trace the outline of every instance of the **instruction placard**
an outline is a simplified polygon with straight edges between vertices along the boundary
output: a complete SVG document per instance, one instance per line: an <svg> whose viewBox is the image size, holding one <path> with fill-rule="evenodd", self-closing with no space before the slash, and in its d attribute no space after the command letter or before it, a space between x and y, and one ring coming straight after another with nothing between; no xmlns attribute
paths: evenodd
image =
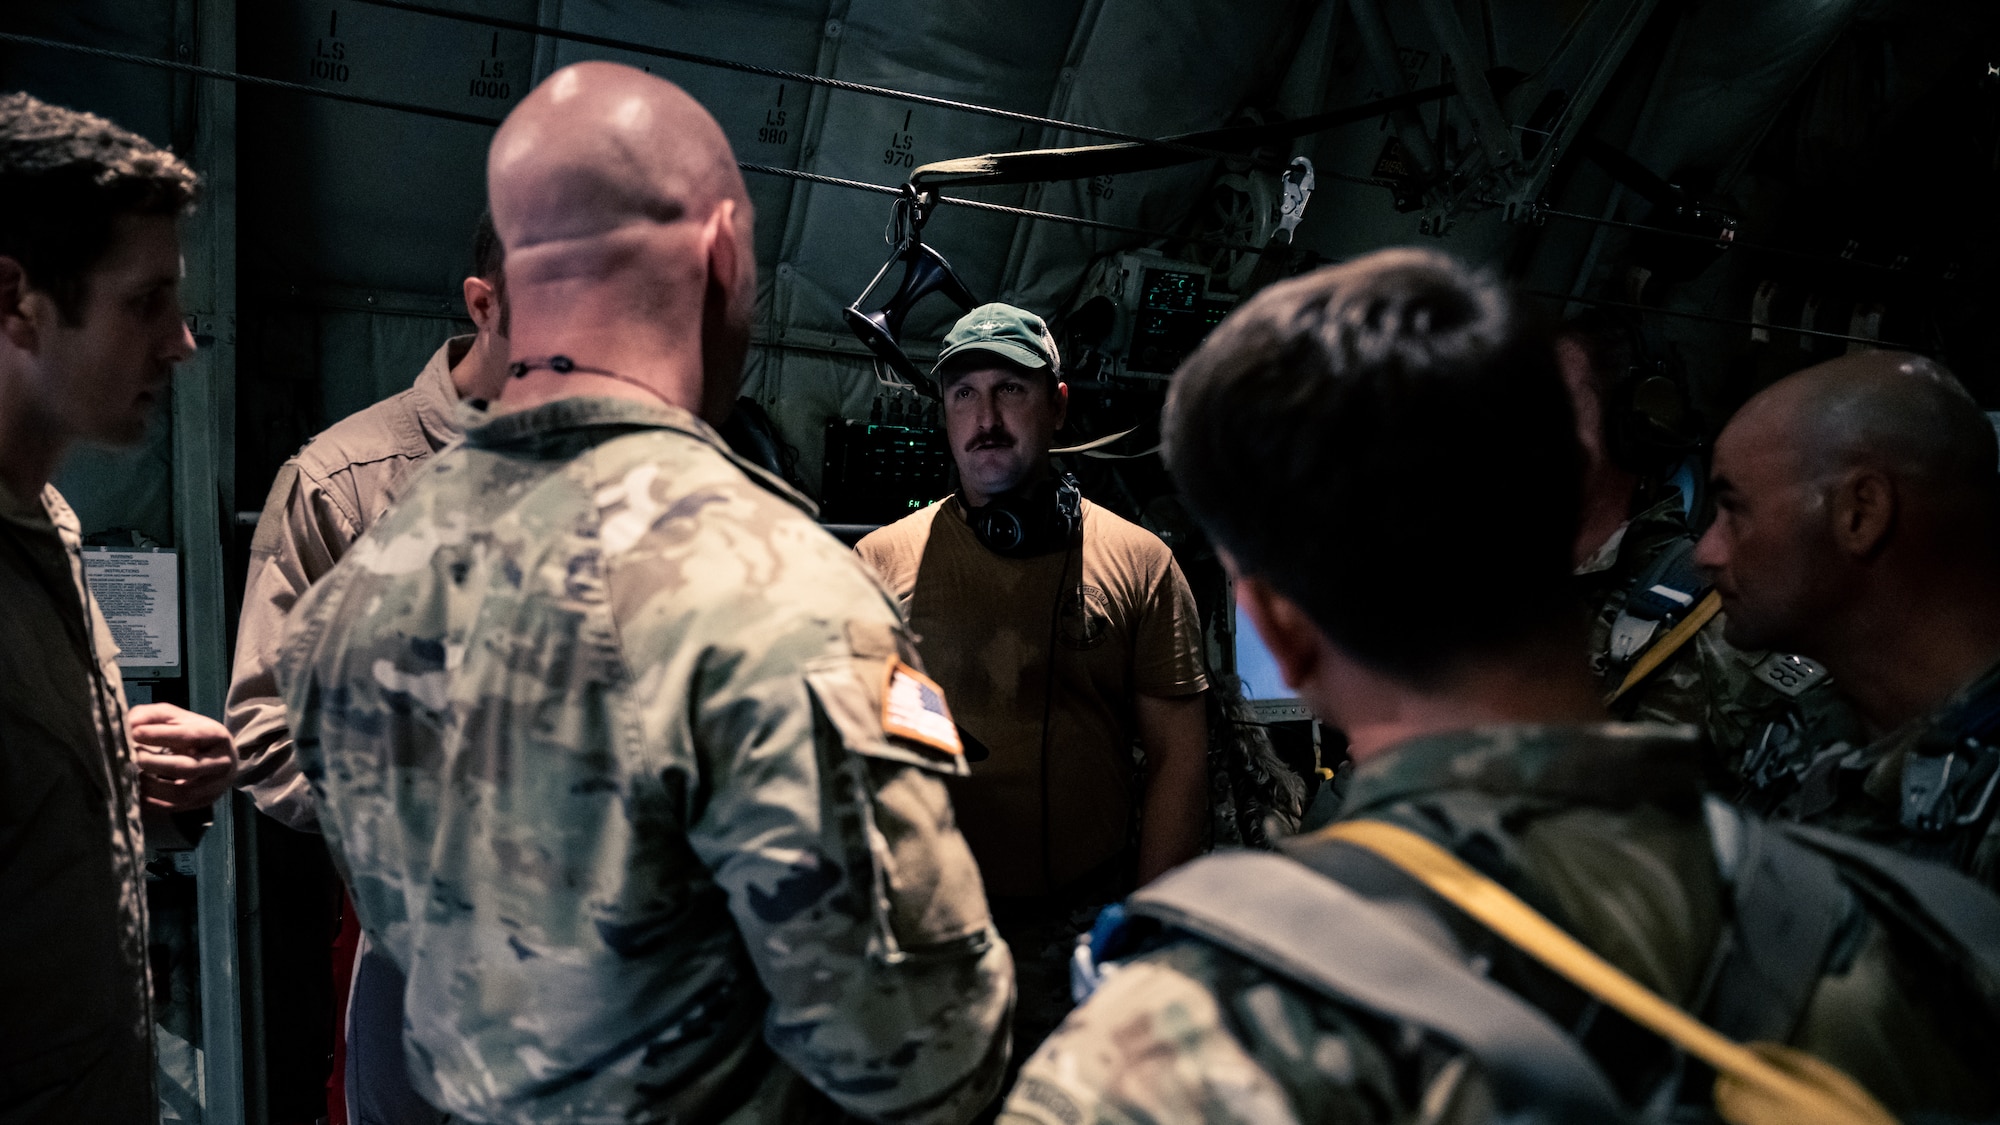
<svg viewBox="0 0 2000 1125"><path fill-rule="evenodd" d="M122 669L143 669L156 675L175 676L180 674L180 611L178 595L178 554L173 549L85 547L83 553L87 582L121 651L117 661Z"/></svg>

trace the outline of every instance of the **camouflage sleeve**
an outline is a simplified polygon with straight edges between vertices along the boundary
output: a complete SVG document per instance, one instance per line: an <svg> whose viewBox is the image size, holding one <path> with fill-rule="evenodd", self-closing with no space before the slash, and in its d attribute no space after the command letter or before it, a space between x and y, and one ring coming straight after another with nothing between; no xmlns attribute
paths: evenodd
<svg viewBox="0 0 2000 1125"><path fill-rule="evenodd" d="M910 652L877 592L865 589L883 619L848 622L830 650L825 638L728 653L714 668L722 686L697 700L694 736L711 795L692 825L690 841L728 895L731 911L771 1000L764 1036L786 1062L850 1113L869 1119L951 1125L971 1119L995 1094L1007 1056L1006 1020L1012 1003L1011 957L991 927L976 865L957 830L939 773L962 770L962 763L935 749L884 734L884 687L899 650ZM821 652L800 666L773 655L808 647Z"/></svg>
<svg viewBox="0 0 2000 1125"><path fill-rule="evenodd" d="M238 629L236 655L224 720L237 742L242 763L236 782L265 813L300 831L318 831L315 808L297 762L275 673L286 618L302 593L331 568L358 531L289 460L275 478L253 538Z"/></svg>
<svg viewBox="0 0 2000 1125"><path fill-rule="evenodd" d="M1002 1110L998 1125L1194 1125L1292 1125L1303 1122L1375 1123L1484 1121L1489 1107L1476 1071L1422 1049L1416 1056L1394 1056L1379 1045L1383 1029L1369 1027L1329 1002L1275 978L1247 962L1202 943L1184 940L1117 964L1094 995L1073 1012L1025 1065ZM1418 1105L1437 1113L1419 1118Z"/></svg>

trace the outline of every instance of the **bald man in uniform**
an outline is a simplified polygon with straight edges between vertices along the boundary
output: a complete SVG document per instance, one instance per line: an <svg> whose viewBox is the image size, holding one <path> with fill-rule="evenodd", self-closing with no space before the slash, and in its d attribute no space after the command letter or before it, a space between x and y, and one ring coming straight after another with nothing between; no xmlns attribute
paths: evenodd
<svg viewBox="0 0 2000 1125"><path fill-rule="evenodd" d="M1717 441L1712 471L1717 514L1694 559L1714 576L1728 616L1728 640L1739 647L1793 650L1824 664L1874 736L1862 746L1837 743L1795 763L1794 786L1777 815L1836 829L1948 862L1991 886L2000 885L2000 841L1993 830L2000 791L2000 486L1993 429L1976 403L1941 364L1906 353L1872 352L1843 357L1785 378L1747 402Z"/></svg>
<svg viewBox="0 0 2000 1125"><path fill-rule="evenodd" d="M405 1054L418 1092L471 1122L817 1121L851 1116L950 1125L969 1119L993 1093L1006 1058L1012 962L992 928L972 856L954 826L942 780L965 769L944 697L926 678L893 603L783 483L731 454L713 428L737 395L755 292L751 208L727 141L711 117L679 88L629 67L590 62L561 69L511 112L490 147L488 179L510 287L512 378L490 415L467 409L465 440L419 472L397 504L300 603L279 665L297 750L368 937L407 973Z"/></svg>

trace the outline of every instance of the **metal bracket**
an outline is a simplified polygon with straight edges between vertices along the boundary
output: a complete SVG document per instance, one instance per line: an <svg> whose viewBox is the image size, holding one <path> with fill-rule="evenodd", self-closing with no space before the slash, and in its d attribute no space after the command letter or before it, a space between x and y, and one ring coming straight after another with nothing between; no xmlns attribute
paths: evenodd
<svg viewBox="0 0 2000 1125"><path fill-rule="evenodd" d="M1288 245L1293 242L1295 233L1316 186L1316 179L1312 161L1300 155L1291 161L1282 178L1283 195L1280 205L1280 218L1272 239Z"/></svg>

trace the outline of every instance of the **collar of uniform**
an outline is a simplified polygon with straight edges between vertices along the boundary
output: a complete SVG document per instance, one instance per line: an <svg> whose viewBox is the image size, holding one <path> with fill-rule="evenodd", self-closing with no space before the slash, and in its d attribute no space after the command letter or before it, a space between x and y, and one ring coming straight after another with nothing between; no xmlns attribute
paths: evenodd
<svg viewBox="0 0 2000 1125"><path fill-rule="evenodd" d="M12 492L4 483L0 481L0 519L19 524L32 524L49 522L44 505L44 499L50 489L46 485L34 500L23 499Z"/></svg>
<svg viewBox="0 0 2000 1125"><path fill-rule="evenodd" d="M1847 768L1867 769L1861 785L1870 797L1886 805L1899 806L1903 799L1903 772L1905 760L1922 745L1954 745L1969 732L1961 730L1964 711L2000 693L2000 662L1996 662L1932 711L1906 721L1846 756Z"/></svg>
<svg viewBox="0 0 2000 1125"><path fill-rule="evenodd" d="M1667 496L1636 514L1626 523L1626 533L1622 538L1619 554L1624 555L1623 544L1643 544L1690 534L1691 529L1678 491L1669 491Z"/></svg>
<svg viewBox="0 0 2000 1125"><path fill-rule="evenodd" d="M451 337L433 355L422 370L414 383L418 419L435 449L456 438L460 431L458 412L460 397L451 373L454 365L464 358L475 338L473 334Z"/></svg>
<svg viewBox="0 0 2000 1125"><path fill-rule="evenodd" d="M1578 576L1600 573L1611 569L1617 560L1619 549L1632 524L1630 519L1619 525L1603 542L1586 562L1575 568L1573 573Z"/></svg>
<svg viewBox="0 0 2000 1125"><path fill-rule="evenodd" d="M494 414L467 401L459 404L457 416L469 447L495 449L513 446L535 446L551 439L585 430L629 431L652 429L675 431L708 445L759 484L817 519L817 506L782 479L732 451L718 432L687 410L664 403L598 396L576 396L557 399L518 411Z"/></svg>
<svg viewBox="0 0 2000 1125"><path fill-rule="evenodd" d="M54 533L66 543L73 541L81 545L80 521L55 487L46 483L33 500L24 500L0 483L0 521L37 534Z"/></svg>
<svg viewBox="0 0 2000 1125"><path fill-rule="evenodd" d="M1398 744L1357 769L1342 808L1343 818L1364 814L1370 808L1439 790L1473 790L1500 796L1536 796L1610 806L1698 797L1700 790L1696 732L1693 726L1643 723L1600 723L1592 724L1518 724L1483 726L1423 735Z"/></svg>

